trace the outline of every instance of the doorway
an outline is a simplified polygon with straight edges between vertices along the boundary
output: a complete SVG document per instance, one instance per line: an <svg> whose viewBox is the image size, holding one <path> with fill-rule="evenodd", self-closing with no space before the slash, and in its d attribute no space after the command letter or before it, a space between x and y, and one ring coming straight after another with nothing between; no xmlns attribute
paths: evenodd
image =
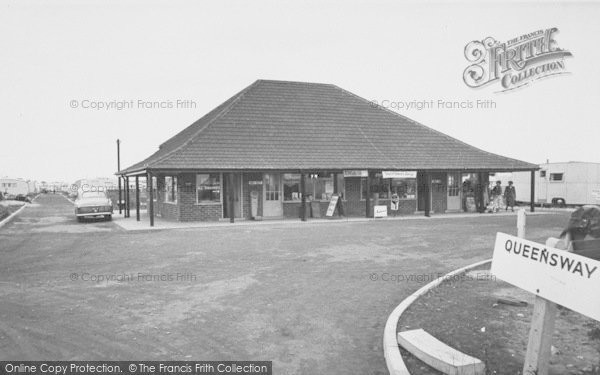
<svg viewBox="0 0 600 375"><path fill-rule="evenodd" d="M282 196L282 189L281 182L282 184L281 174L269 173L265 173L263 179L263 217L283 217Z"/></svg>
<svg viewBox="0 0 600 375"><path fill-rule="evenodd" d="M241 176L238 174L227 174L223 173L223 189L224 193L223 206L223 218L229 218L229 205L231 201L229 198L231 193L230 192L230 183L233 190L233 202L234 218L241 218L242 209L241 208L242 203L241 198L242 194L241 189Z"/></svg>
<svg viewBox="0 0 600 375"><path fill-rule="evenodd" d="M429 203L430 211L432 210L432 203L431 184L429 183L429 179L426 173L422 172L417 172L417 211L425 211L425 198L429 199Z"/></svg>
<svg viewBox="0 0 600 375"><path fill-rule="evenodd" d="M447 211L461 211L461 177L460 173L447 173Z"/></svg>

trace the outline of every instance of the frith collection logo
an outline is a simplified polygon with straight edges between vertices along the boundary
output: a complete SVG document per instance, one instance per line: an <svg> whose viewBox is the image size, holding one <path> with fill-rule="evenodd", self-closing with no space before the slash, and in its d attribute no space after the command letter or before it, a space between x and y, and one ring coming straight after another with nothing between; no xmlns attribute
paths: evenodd
<svg viewBox="0 0 600 375"><path fill-rule="evenodd" d="M466 45L464 53L467 60L473 64L466 68L463 74L464 81L469 87L478 88L498 81L502 87L501 92L515 89L529 84L539 79L568 73L566 69L564 59L573 55L569 51L559 48L554 37L558 31L557 27L544 30L538 30L512 39L506 42L502 43L491 37L486 38L481 41L472 41Z"/></svg>

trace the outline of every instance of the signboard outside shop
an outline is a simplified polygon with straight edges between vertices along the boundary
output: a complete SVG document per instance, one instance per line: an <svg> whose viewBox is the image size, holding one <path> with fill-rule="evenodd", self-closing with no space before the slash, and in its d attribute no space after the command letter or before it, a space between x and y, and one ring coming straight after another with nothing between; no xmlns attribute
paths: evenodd
<svg viewBox="0 0 600 375"><path fill-rule="evenodd" d="M333 195L331 198L326 214L327 217L332 217L335 211L339 198L339 196L337 195Z"/></svg>
<svg viewBox="0 0 600 375"><path fill-rule="evenodd" d="M404 178L416 178L417 176L417 172L415 171L382 171L382 178L399 178L397 179Z"/></svg>
<svg viewBox="0 0 600 375"><path fill-rule="evenodd" d="M345 170L343 171L344 177L368 177L368 171L366 170Z"/></svg>
<svg viewBox="0 0 600 375"><path fill-rule="evenodd" d="M387 205L377 205L375 206L374 207L374 218L387 217Z"/></svg>

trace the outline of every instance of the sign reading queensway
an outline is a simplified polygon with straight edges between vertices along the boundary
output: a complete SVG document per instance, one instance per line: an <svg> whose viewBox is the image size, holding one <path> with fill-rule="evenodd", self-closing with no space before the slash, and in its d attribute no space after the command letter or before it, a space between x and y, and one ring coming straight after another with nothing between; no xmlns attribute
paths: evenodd
<svg viewBox="0 0 600 375"><path fill-rule="evenodd" d="M492 262L491 273L495 276L513 285L599 321L600 315L600 262L563 250L548 247L544 245L499 232L496 238Z"/></svg>

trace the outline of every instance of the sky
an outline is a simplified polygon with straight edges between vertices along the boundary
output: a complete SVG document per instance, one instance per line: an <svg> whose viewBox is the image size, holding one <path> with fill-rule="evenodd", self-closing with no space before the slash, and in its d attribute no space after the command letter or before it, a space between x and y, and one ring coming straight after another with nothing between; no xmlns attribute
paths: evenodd
<svg viewBox="0 0 600 375"><path fill-rule="evenodd" d="M295 1L197 1L0 1L0 176L50 181L72 181L82 178L112 176L117 169L116 140L121 139L121 167L126 167L148 157L160 144L254 81L262 79L332 83L476 147L532 163L575 161L600 162L598 116L600 112L600 54L596 40L600 32L600 2L509 2ZM573 54L564 60L564 73L533 82L525 87L504 92L498 82L474 89L465 84L462 73L471 64L464 56L466 44L492 37L502 43L535 31L556 27L555 44ZM434 103L427 108L406 107L409 102ZM493 103L486 108L477 108L477 103Z"/></svg>

